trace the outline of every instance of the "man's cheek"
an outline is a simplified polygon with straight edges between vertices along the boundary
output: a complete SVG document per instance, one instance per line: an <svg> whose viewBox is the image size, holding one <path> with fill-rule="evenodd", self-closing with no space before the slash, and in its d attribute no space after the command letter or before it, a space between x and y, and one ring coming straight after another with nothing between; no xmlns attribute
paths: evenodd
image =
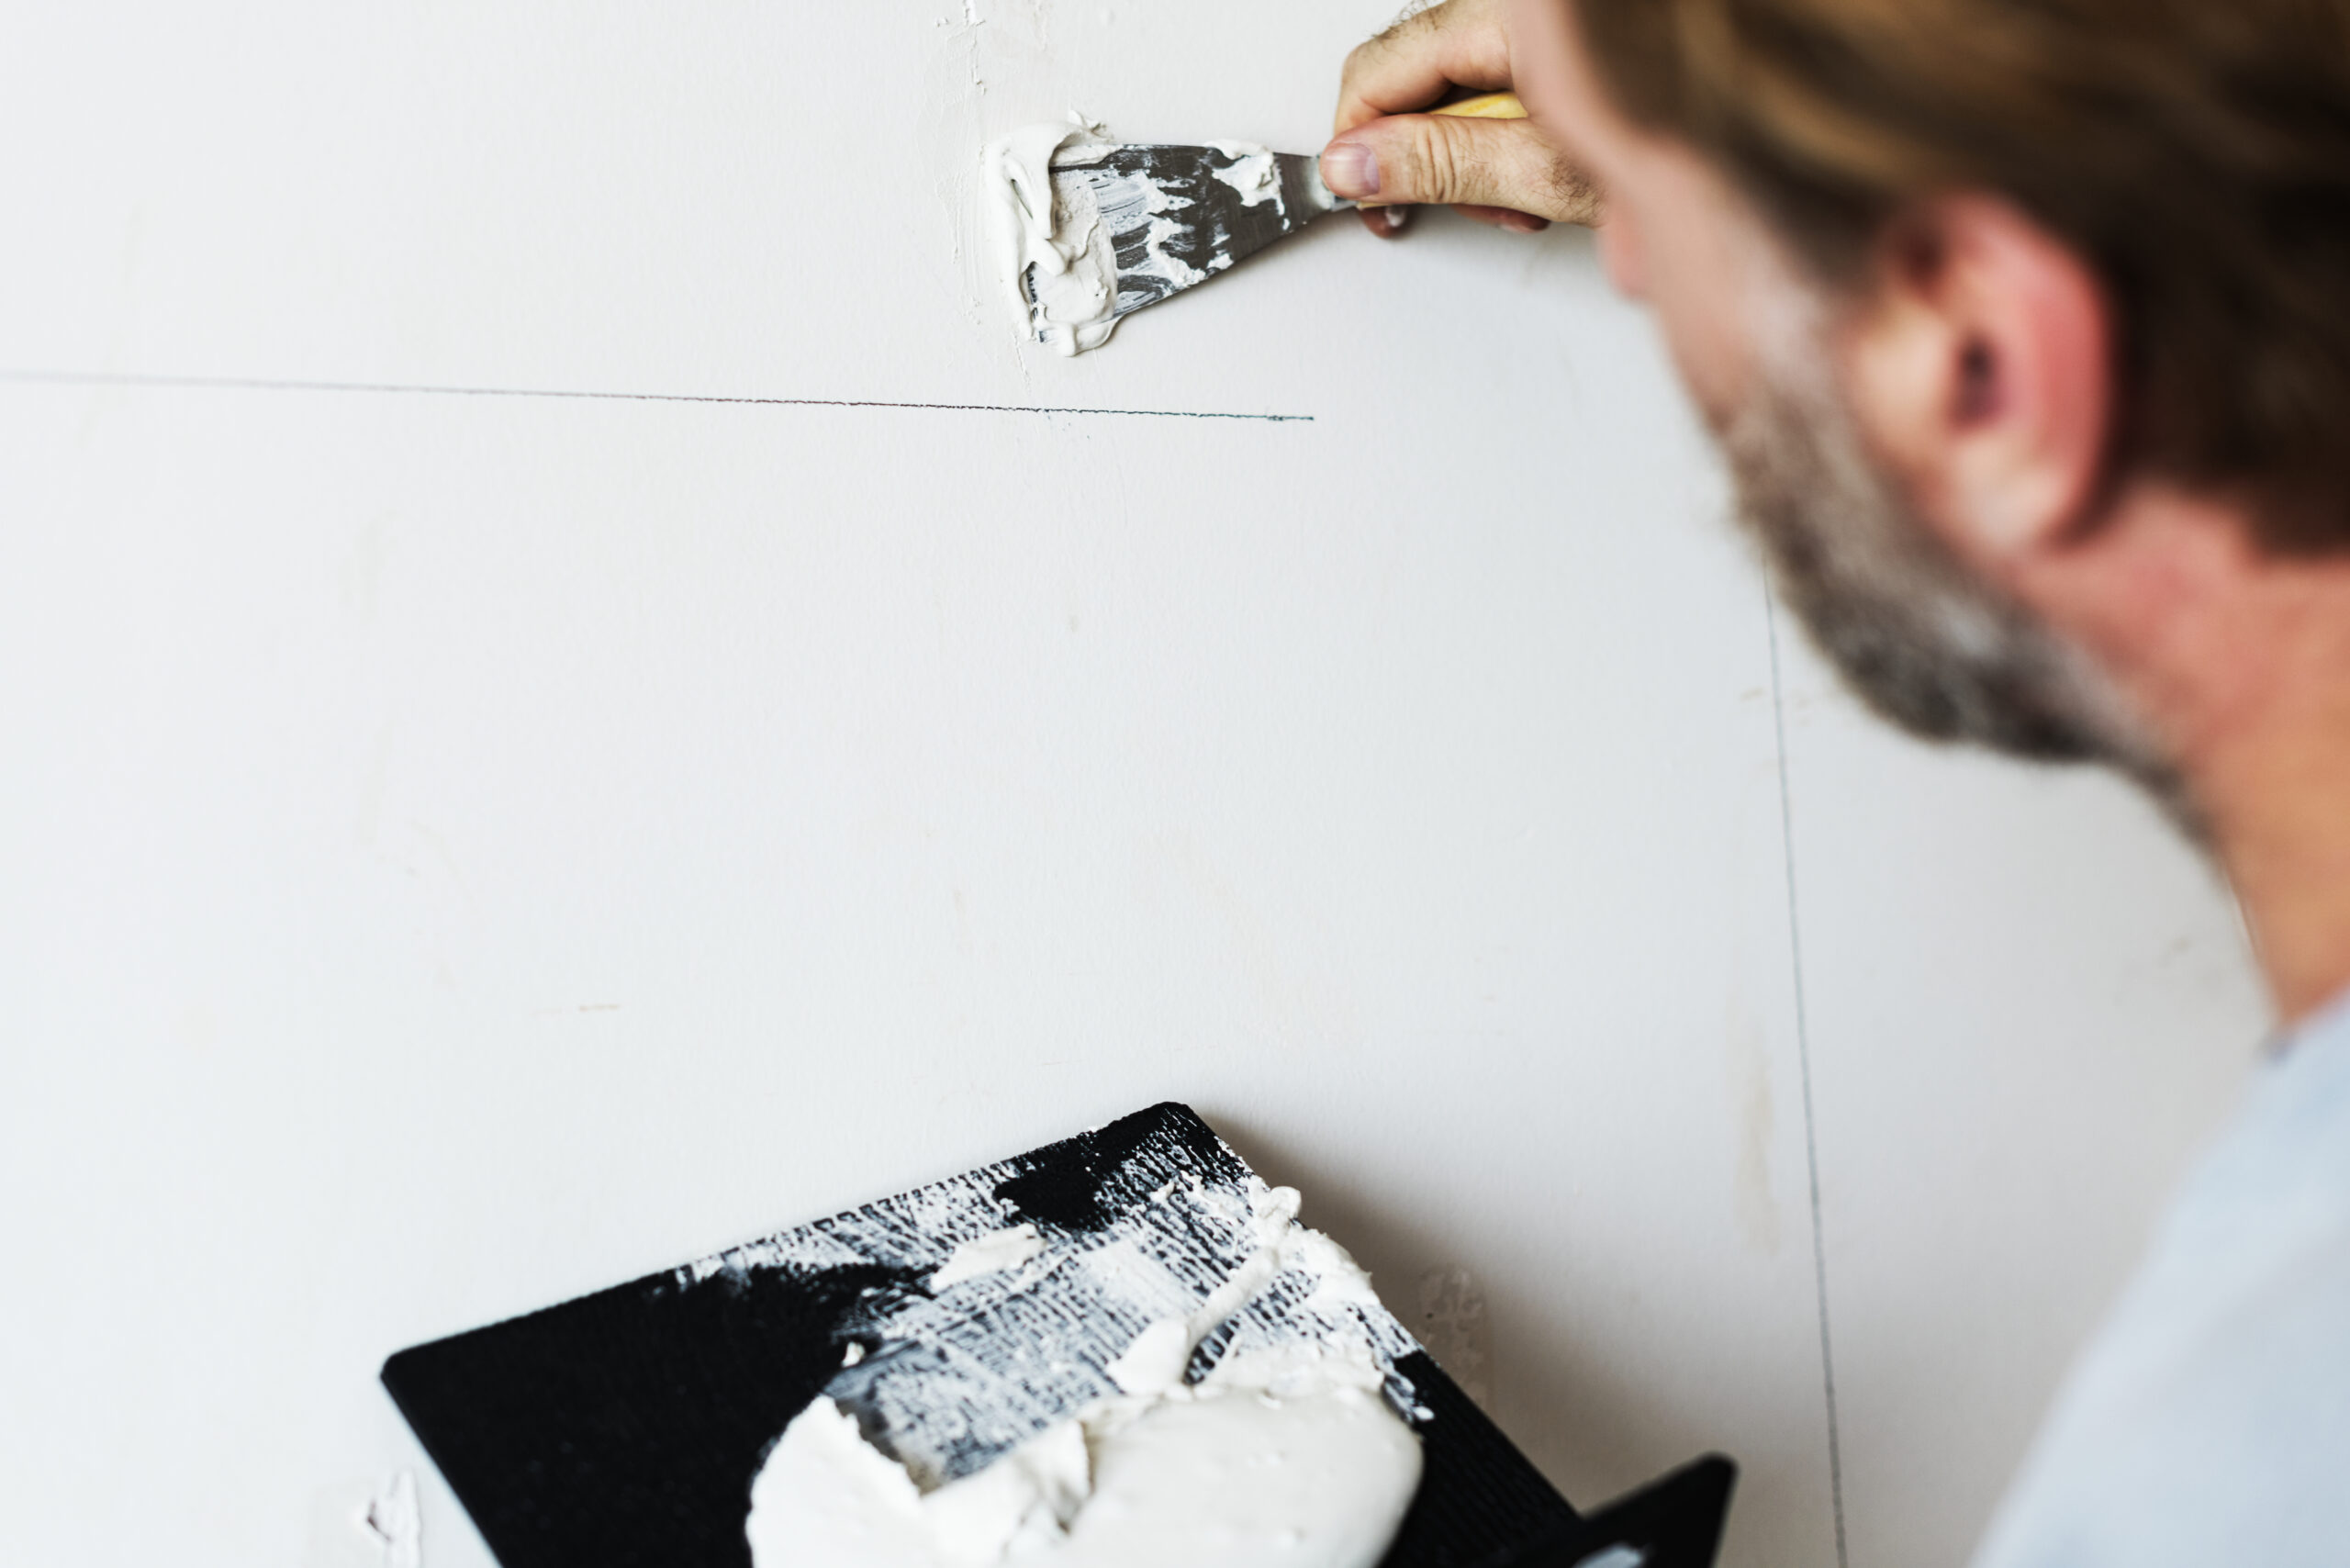
<svg viewBox="0 0 2350 1568"><path fill-rule="evenodd" d="M1718 435L1744 403L1751 355L1736 322L1724 318L1705 297L1673 286L1676 279L1659 279L1649 298L1659 319L1676 369L1710 428Z"/></svg>

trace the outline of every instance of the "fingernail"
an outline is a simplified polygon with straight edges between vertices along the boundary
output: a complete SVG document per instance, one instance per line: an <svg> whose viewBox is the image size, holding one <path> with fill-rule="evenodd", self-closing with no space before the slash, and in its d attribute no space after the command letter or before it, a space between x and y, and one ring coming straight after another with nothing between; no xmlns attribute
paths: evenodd
<svg viewBox="0 0 2350 1568"><path fill-rule="evenodd" d="M1549 227L1548 220L1532 215L1520 212L1509 212L1501 218L1503 226L1514 231L1528 234L1541 232Z"/></svg>
<svg viewBox="0 0 2350 1568"><path fill-rule="evenodd" d="M1380 188L1380 178L1375 156L1370 148L1359 142L1339 141L1330 146L1321 157L1321 170L1325 183L1340 197L1358 199L1376 196Z"/></svg>
<svg viewBox="0 0 2350 1568"><path fill-rule="evenodd" d="M1409 220L1413 208L1405 206L1390 206L1374 209L1390 234L1400 232Z"/></svg>

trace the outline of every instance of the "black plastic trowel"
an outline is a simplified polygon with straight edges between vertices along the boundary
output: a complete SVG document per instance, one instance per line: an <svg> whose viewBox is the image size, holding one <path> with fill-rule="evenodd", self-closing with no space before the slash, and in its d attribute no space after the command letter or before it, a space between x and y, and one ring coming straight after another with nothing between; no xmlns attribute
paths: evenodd
<svg viewBox="0 0 2350 1568"><path fill-rule="evenodd" d="M984 1469L1081 1401L1101 1395L1107 1355L1131 1343L1141 1324L1121 1282L1149 1276L1158 1258L1189 1301L1227 1280L1249 1241L1230 1222L1257 1181L1243 1160L1188 1108L1168 1103L1010 1159L552 1307L398 1352L384 1367L383 1381L504 1568L754 1568L744 1529L755 1479L781 1432L817 1397L828 1394L878 1421L900 1462L949 1477ZM1587 1518L1576 1511L1382 1306L1337 1306L1390 1350L1390 1404L1419 1434L1424 1463L1416 1493L1380 1568L1711 1568L1732 1480L1728 1461L1705 1459L1619 1505ZM1275 1279L1195 1352L1206 1367L1249 1336L1291 1339L1323 1308L1314 1282L1292 1272ZM1021 1269L946 1283L960 1239L985 1234L1021 1219L1042 1249Z"/></svg>

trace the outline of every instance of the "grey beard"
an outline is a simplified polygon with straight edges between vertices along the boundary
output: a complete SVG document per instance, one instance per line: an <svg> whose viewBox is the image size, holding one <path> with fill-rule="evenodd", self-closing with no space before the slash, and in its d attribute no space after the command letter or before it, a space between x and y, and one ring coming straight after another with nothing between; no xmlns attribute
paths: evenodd
<svg viewBox="0 0 2350 1568"><path fill-rule="evenodd" d="M1772 366L1720 433L1746 525L1763 548L1777 590L1848 685L1876 713L1914 734L1937 741L1969 742L2030 759L2109 765L2145 787L2181 824L2200 835L2180 777L2130 721L2119 699L2081 655L2001 592L1969 570L1939 541L1872 462L1841 398L1799 366Z"/></svg>

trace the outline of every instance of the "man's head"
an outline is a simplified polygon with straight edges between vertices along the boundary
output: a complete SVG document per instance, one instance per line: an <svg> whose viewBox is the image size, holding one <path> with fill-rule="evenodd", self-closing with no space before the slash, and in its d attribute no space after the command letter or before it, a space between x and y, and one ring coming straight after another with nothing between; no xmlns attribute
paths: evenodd
<svg viewBox="0 0 2350 1568"><path fill-rule="evenodd" d="M1751 516L1819 640L1883 710L1913 728L2043 756L2103 757L2165 782L2124 711L2162 707L2132 686L2132 654L2189 565L2127 527L2150 503L2194 497L2235 519L2244 550L2270 555L2350 548L2350 4L2343 0L1517 0L1512 64L1523 94L1608 189L1603 244L1618 282L1652 301L1691 387L1729 448ZM2076 646L2132 689L2117 700Z"/></svg>

